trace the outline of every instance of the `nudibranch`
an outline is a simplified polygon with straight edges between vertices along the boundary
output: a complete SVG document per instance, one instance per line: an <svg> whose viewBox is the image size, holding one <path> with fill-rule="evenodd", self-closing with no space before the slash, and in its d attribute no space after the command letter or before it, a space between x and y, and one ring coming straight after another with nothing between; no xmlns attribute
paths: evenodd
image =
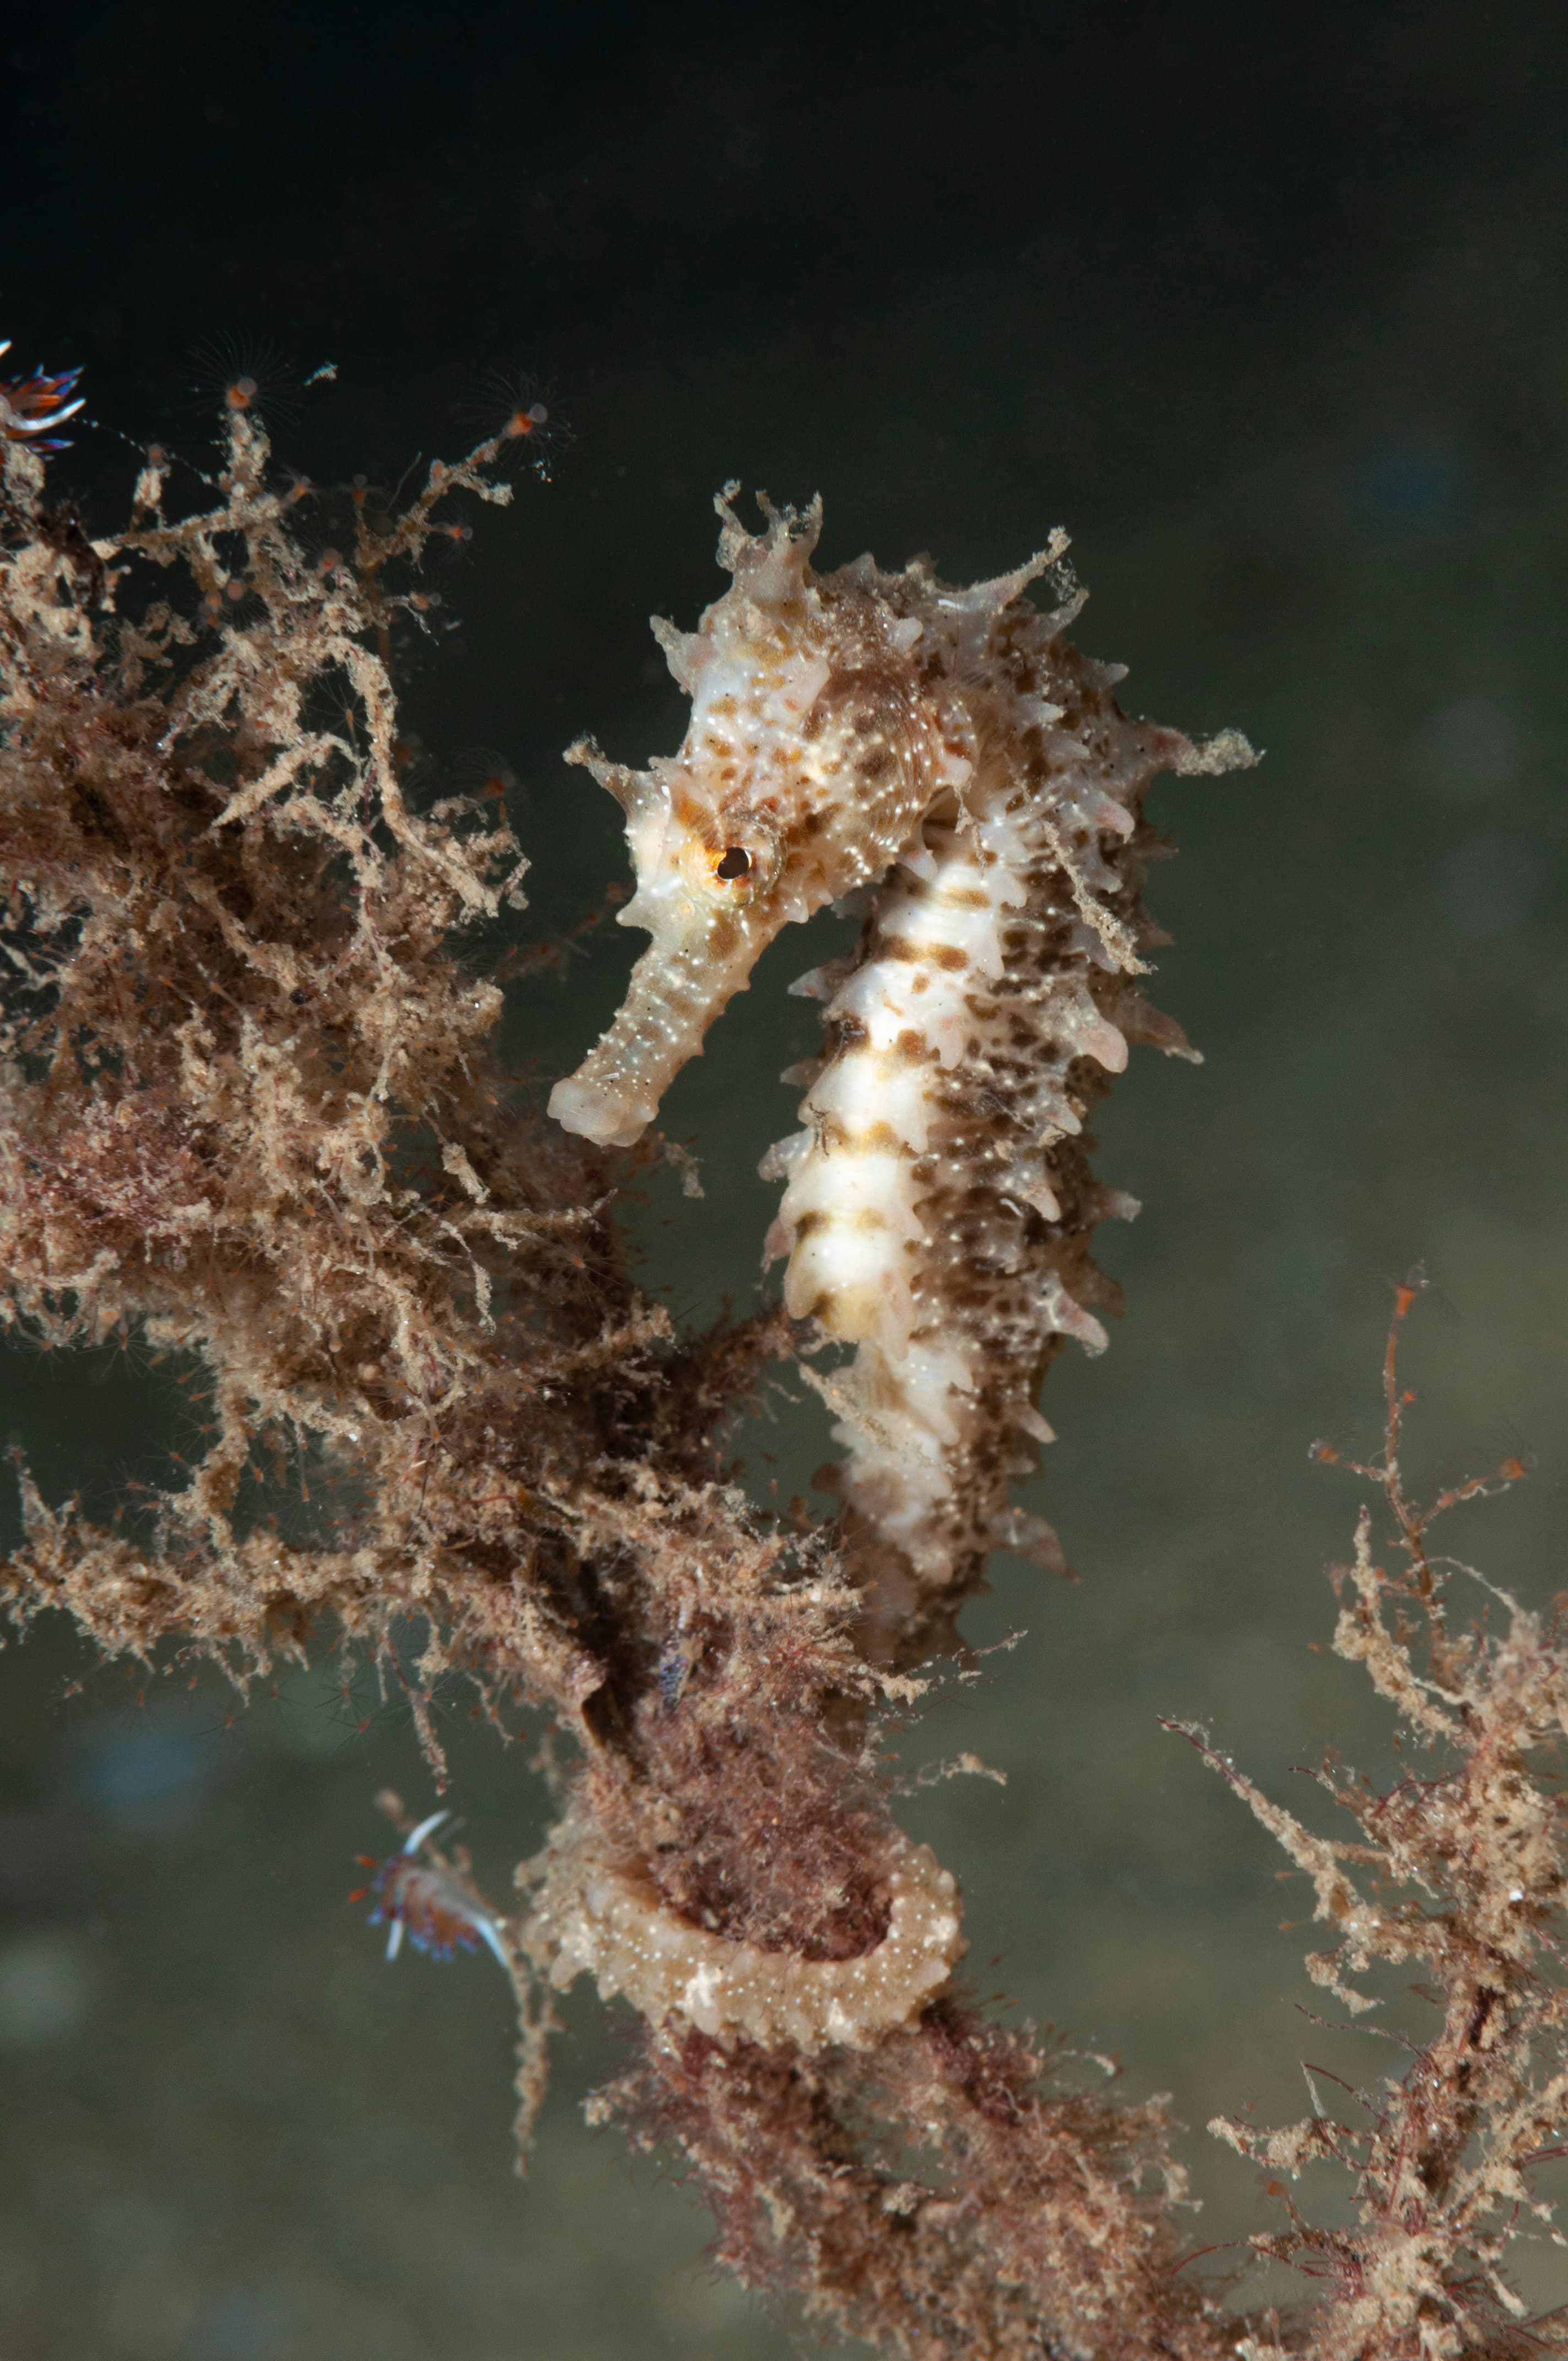
<svg viewBox="0 0 1568 2361"><path fill-rule="evenodd" d="M482 1904L470 1879L437 1855L427 1858L425 1849L435 1831L451 1815L441 1809L414 1827L399 1850L378 1862L372 1855L356 1855L360 1865L374 1872L370 1882L346 1897L352 1903L373 1896L375 1903L368 1924L388 1926L387 1960L397 1960L405 1930L416 1948L439 1960L450 1960L459 1949L472 1950L481 1939L509 1974L512 1969L494 1915Z"/></svg>
<svg viewBox="0 0 1568 2361"><path fill-rule="evenodd" d="M74 393L82 373L80 368L52 374L39 368L20 379L0 379L0 440L19 443L38 451L55 454L69 447L69 442L56 438L52 431L83 409L83 399ZM11 350L11 339L0 340L0 359Z"/></svg>
<svg viewBox="0 0 1568 2361"><path fill-rule="evenodd" d="M1202 744L1122 712L1113 694L1124 670L1088 659L1065 636L1084 601L1067 567L1064 533L1016 571L964 588L943 584L924 557L887 575L868 556L824 577L810 567L822 512L764 510L765 531L748 536L734 517L727 488L719 555L735 579L690 638L653 626L694 708L680 756L635 774L574 748L626 807L639 891L621 917L653 934L610 1030L550 1104L562 1123L606 1144L635 1140L671 1080L782 925L869 885L859 947L792 987L825 1003L826 1053L784 1079L808 1082L800 1131L771 1151L762 1172L787 1183L768 1254L787 1257L786 1307L855 1355L821 1385L849 1453L836 1477L867 1603L864 1645L880 1657L928 1648L1000 1545L1064 1566L1053 1530L1006 1503L1050 1433L1036 1403L1045 1367L1069 1337L1098 1353L1107 1341L1097 1313L1120 1302L1088 1252L1097 1221L1138 1207L1092 1179L1085 1121L1136 1040L1193 1059L1179 1027L1147 1006L1136 982L1162 935L1142 906L1144 869L1165 847L1143 818L1145 792L1158 772L1216 773L1256 759L1234 730ZM1023 594L1042 577L1055 603L1039 609Z"/></svg>

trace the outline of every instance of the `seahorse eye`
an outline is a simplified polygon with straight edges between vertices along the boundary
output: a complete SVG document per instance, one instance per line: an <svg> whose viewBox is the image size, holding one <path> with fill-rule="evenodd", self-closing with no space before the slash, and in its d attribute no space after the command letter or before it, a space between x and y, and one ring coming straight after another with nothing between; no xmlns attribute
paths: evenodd
<svg viewBox="0 0 1568 2361"><path fill-rule="evenodd" d="M726 850L715 866L714 874L718 879L731 882L746 876L752 868L752 856L744 847L735 846Z"/></svg>

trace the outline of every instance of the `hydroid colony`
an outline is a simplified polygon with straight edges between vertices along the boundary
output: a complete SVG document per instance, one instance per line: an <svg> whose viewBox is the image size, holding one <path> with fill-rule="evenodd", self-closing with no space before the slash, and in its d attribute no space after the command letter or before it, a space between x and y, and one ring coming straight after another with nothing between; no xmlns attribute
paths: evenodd
<svg viewBox="0 0 1568 2361"><path fill-rule="evenodd" d="M1098 1347L1111 1292L1089 1258L1095 1223L1127 1207L1091 1175L1087 1119L1133 1040L1185 1048L1142 1000L1148 779L1246 759L1237 738L1203 749L1121 714L1113 673L1075 651L1062 545L995 582L952 589L926 565L812 571L819 514L777 513L754 536L723 506L728 589L692 636L659 628L694 714L680 756L631 773L579 749L625 806L649 947L610 1033L538 1115L492 1062L499 989L479 971L474 929L523 898L521 852L483 798L414 807L405 791L394 684L400 641L429 615L421 570L446 526L510 498L508 428L314 555L300 537L304 479L275 483L259 418L227 406L223 473L183 501L149 461L125 532L93 541L47 489L38 433L72 389L41 374L0 392L0 869L8 978L0 1049L0 1303L11 1326L49 1347L135 1333L189 1360L212 1402L206 1456L146 1515L103 1529L23 1481L27 1538L4 1574L13 1620L62 1607L104 1650L164 1667L209 1655L242 1683L280 1655L362 1651L407 1697L433 1761L432 1685L460 1668L501 1730L541 1714L567 1740L556 1829L508 1911L420 1824L376 1882L378 1915L436 1949L487 1942L518 1989L525 2113L539 2093L553 1987L586 1971L637 2012L638 2056L591 2112L684 2158L729 2266L839 2329L914 2356L1515 2354L1562 2340L1550 2320L1525 2329L1502 2263L1568 2111L1560 1975L1563 1808L1534 1762L1568 1709L1551 1631L1518 1613L1500 1641L1451 1634L1422 1517L1400 1487L1394 1377L1381 1486L1406 1562L1387 1572L1364 1539L1338 1640L1438 1757L1432 1779L1389 1796L1335 1782L1358 1840L1328 1845L1255 1795L1344 1938L1313 1970L1337 1989L1376 1960L1424 1959L1441 2028L1355 2124L1224 2132L1287 2176L1322 2158L1352 2168L1354 2227L1316 2232L1302 2215L1256 2243L1319 2275L1314 2308L1243 2316L1181 2258L1165 2117L1080 2085L1071 2061L989 2021L965 1990L957 1880L896 1826L880 1764L878 1715L909 1708L995 1543L1058 1554L1006 1497L1046 1433L1036 1392L1065 1339ZM859 895L859 946L809 980L827 1026L795 1136L773 1153L785 1294L740 1323L682 1336L629 1278L614 1204L671 1078L783 924ZM842 1513L815 1529L762 1513L716 1441L776 1357L805 1367L838 1413ZM285 1532L269 1520L269 1469L280 1448L338 1510Z"/></svg>

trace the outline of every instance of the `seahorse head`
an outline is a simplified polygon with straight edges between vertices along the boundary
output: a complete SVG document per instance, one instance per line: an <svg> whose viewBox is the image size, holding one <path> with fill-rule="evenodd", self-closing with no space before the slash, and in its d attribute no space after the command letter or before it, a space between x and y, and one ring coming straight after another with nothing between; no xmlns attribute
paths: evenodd
<svg viewBox="0 0 1568 2361"><path fill-rule="evenodd" d="M916 852L920 822L938 792L968 775L960 722L918 663L921 620L901 609L869 559L819 580L809 564L821 527L820 500L804 513L762 503L766 529L751 536L734 517L732 484L718 503L723 524L718 555L734 581L689 635L657 619L652 627L676 680L693 702L682 751L639 772L609 762L586 740L568 750L623 806L638 889L619 919L652 934L614 1022L576 1073L554 1087L549 1108L561 1124L605 1145L630 1145L655 1115L665 1089L780 929L884 873L901 854Z"/></svg>

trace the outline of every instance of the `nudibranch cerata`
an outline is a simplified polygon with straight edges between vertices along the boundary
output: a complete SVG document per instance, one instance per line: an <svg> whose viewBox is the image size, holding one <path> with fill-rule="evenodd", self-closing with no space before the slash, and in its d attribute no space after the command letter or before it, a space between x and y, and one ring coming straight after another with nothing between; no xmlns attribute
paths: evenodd
<svg viewBox="0 0 1568 2361"><path fill-rule="evenodd" d="M611 1028L550 1101L558 1120L602 1144L631 1144L652 1120L671 1081L782 927L862 887L873 888L857 949L792 987L825 1002L826 1054L784 1077L809 1082L801 1131L772 1150L763 1173L787 1182L769 1253L788 1256L784 1299L792 1314L857 1350L850 1366L823 1381L850 1453L838 1478L868 1601L867 1645L881 1655L918 1650L979 1581L990 1548L1007 1545L1061 1567L1051 1528L1006 1506L1006 1490L1050 1433L1035 1402L1045 1367L1069 1336L1097 1353L1107 1340L1096 1312L1120 1301L1088 1254L1096 1222L1138 1209L1091 1175L1085 1119L1137 1039L1191 1059L1180 1028L1147 1006L1135 982L1162 935L1140 900L1146 862L1166 848L1142 817L1146 789L1160 771L1218 773L1255 759L1232 730L1203 744L1123 714L1113 693L1124 671L1089 660L1064 635L1081 607L1061 534L1016 571L962 588L941 583L926 558L887 575L868 556L822 577L811 568L822 511L772 510L756 537L736 520L727 487L718 557L734 580L691 635L652 627L694 708L681 753L637 773L572 749L624 806L639 886L620 918L652 933ZM1056 600L1044 611L1024 595L1040 578Z"/></svg>

